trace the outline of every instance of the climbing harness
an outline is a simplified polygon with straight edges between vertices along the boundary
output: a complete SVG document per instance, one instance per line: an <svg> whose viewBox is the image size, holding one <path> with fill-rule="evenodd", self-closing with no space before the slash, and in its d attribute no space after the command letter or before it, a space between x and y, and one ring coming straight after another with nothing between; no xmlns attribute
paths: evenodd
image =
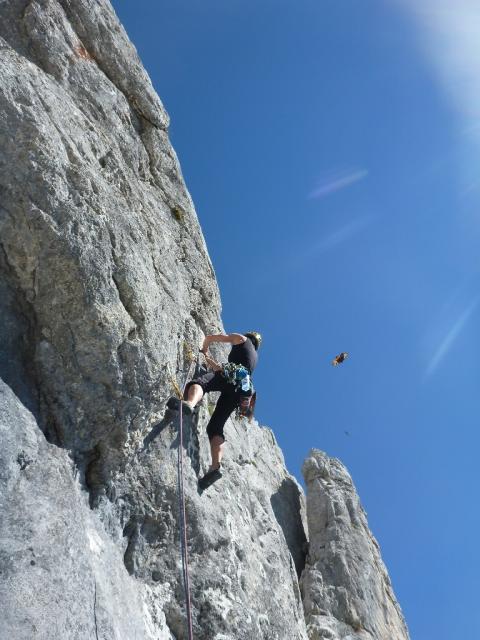
<svg viewBox="0 0 480 640"><path fill-rule="evenodd" d="M236 409L236 418L247 417L251 422L255 405L256 395L250 375L249 370L242 365L234 363L227 363L222 365L222 375L230 384L234 385L235 389L240 395L238 405Z"/></svg>
<svg viewBox="0 0 480 640"><path fill-rule="evenodd" d="M252 392L253 388L249 370L245 366L231 362L228 363L224 364L223 363L221 372L224 378L230 383L234 385L236 390L247 394Z"/></svg>
<svg viewBox="0 0 480 640"><path fill-rule="evenodd" d="M179 499L179 507L181 531L180 530L181 539L182 567L186 604L188 640L193 640L192 617L189 572L187 538L187 526L185 502L183 459L183 404L180 400L179 411L179 441L177 471L178 475ZM180 399L182 398L191 375L195 368L195 358L190 363ZM177 389L179 384L176 384Z"/></svg>

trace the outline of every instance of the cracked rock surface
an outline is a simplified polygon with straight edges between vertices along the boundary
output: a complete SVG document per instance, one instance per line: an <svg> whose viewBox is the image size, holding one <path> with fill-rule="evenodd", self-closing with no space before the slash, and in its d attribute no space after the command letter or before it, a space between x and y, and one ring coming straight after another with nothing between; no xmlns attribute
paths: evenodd
<svg viewBox="0 0 480 640"><path fill-rule="evenodd" d="M162 605L168 595L162 586L142 584L130 577L123 567L121 551L106 533L98 518L93 514L75 476L72 462L65 451L47 443L31 413L23 406L4 382L0 380L0 508L2 515L0 522L0 600L2 612L0 619L0 637L18 640L46 639L129 638L173 638L166 625Z"/></svg>
<svg viewBox="0 0 480 640"><path fill-rule="evenodd" d="M108 2L101 0L13 0L0 3L0 374L10 391L1 396L5 405L15 404L23 421L8 410L3 421L18 462L6 466L5 476L12 489L5 507L11 532L3 529L2 573L9 566L18 587L3 591L0 605L16 616L7 627L11 638L29 637L33 628L50 639L96 637L92 629L92 603L97 602L98 638L183 638L185 634L185 601L181 582L177 474L178 423L164 415L165 400L173 393L172 377L183 383L189 363L187 346L196 347L206 332L221 331L219 291L198 221L167 133L168 118L133 48ZM204 638L306 638L297 578L303 567L306 538L301 515L303 494L284 467L283 458L270 431L252 424L247 437L245 426L229 421L229 453L222 485L199 495L196 480L208 464L205 425L209 413L206 405L192 424L186 424L185 478L195 637ZM93 574L103 568L85 540L94 523L109 551L111 591L123 596L107 607L108 590ZM69 613L70 627L63 625L55 607L32 601L30 590L44 580L46 593ZM22 563L31 553L51 559L30 586L28 576L18 578ZM35 438L35 466L21 446L24 420ZM43 520L50 535L34 535L37 521ZM23 493L15 490L16 478L22 478ZM14 527L20 516L24 535Z"/></svg>
<svg viewBox="0 0 480 640"><path fill-rule="evenodd" d="M109 3L96 1L11 0L0 4L0 76L0 267L2 274L2 311L10 320L2 329L9 341L0 373L31 409L52 438L88 456L108 439L115 443L127 440L130 428L160 405L167 364L175 372L183 363L182 340L195 341L202 328L219 329L219 295L199 224L165 128L168 121L165 111Z"/></svg>
<svg viewBox="0 0 480 640"><path fill-rule="evenodd" d="M0 509L0 638L53 640L182 640L187 637L181 568L177 470L179 443L178 415L164 410L175 383L183 385L190 365L189 348L196 349L206 333L222 331L219 291L198 220L168 136L168 117L134 49L107 0L0 0L0 379ZM376 614L369 623L357 599L356 576L345 583L342 605L336 583L320 603L316 594L329 581L330 560L321 560L322 529L312 514L309 563L304 571L308 543L303 490L285 468L283 456L270 429L231 418L226 425L227 445L222 479L200 494L197 481L208 465L208 441L205 434L212 398L184 423L184 461L188 544L194 636L197 640L304 640L322 637L312 616L325 615L332 625L364 624L374 632L384 632L376 612L392 592L380 589L371 593L369 609ZM369 571L385 572L372 554ZM343 512L333 513L342 532ZM305 600L303 605L298 581L301 573ZM221 360L226 354L220 349L213 356Z"/></svg>

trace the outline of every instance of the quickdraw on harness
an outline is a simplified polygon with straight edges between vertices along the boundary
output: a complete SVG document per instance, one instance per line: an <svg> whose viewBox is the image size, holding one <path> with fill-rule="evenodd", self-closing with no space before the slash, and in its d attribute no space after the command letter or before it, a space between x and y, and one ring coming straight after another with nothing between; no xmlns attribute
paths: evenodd
<svg viewBox="0 0 480 640"><path fill-rule="evenodd" d="M222 365L222 375L229 383L234 385L236 390L241 392L250 394L253 389L249 370L242 365L230 362Z"/></svg>
<svg viewBox="0 0 480 640"><path fill-rule="evenodd" d="M237 418L246 417L250 420L252 420L256 397L249 370L242 365L234 363L227 363L222 365L222 375L229 383L235 386L235 388L240 394L239 404L236 410L236 414Z"/></svg>

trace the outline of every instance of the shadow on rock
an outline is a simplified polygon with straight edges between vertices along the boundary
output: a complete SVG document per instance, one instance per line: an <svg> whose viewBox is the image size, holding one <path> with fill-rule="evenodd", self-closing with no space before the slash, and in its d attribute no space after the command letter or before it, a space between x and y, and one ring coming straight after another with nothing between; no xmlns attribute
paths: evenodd
<svg viewBox="0 0 480 640"><path fill-rule="evenodd" d="M143 441L143 446L141 452L142 453L146 450L153 441L173 422L174 416L168 410L163 419L152 427L151 431L147 434Z"/></svg>
<svg viewBox="0 0 480 640"><path fill-rule="evenodd" d="M197 476L199 475L200 469L200 458L198 432L196 424L197 414L183 416L183 446ZM140 453L145 453L153 442L171 425L175 433L175 437L170 444L170 449L177 450L180 445L179 413L168 409L163 419L152 427L151 431L147 434L143 441L143 446Z"/></svg>
<svg viewBox="0 0 480 640"><path fill-rule="evenodd" d="M300 492L297 484L290 478L284 479L277 492L271 496L270 501L275 517L283 532L285 540L294 562L297 574L300 577L305 565L307 541L302 521L301 510Z"/></svg>

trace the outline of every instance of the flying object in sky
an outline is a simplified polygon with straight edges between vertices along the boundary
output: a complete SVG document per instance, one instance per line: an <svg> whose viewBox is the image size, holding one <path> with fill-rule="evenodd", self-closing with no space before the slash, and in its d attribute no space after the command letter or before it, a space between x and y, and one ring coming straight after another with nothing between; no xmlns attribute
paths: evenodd
<svg viewBox="0 0 480 640"><path fill-rule="evenodd" d="M348 357L348 353L346 352L342 352L333 359L331 364L334 366L338 366L339 364L343 363L346 358Z"/></svg>

